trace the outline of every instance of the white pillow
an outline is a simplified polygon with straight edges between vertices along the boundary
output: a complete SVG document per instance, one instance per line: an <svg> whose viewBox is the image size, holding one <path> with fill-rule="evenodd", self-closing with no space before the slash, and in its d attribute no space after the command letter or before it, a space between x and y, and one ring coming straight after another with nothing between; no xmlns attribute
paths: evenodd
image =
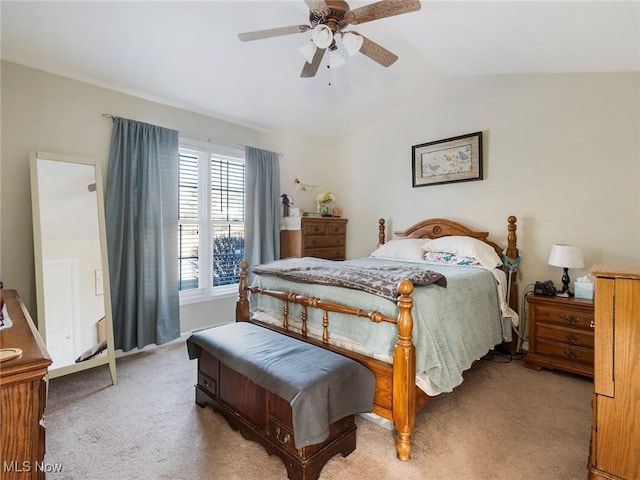
<svg viewBox="0 0 640 480"><path fill-rule="evenodd" d="M369 255L372 257L390 259L413 260L421 260L425 252L422 250L421 246L424 242L424 239L413 239L404 238L391 240L382 245Z"/></svg>
<svg viewBox="0 0 640 480"><path fill-rule="evenodd" d="M461 236L447 236L429 240L422 245L422 249L426 252L444 252L453 254L460 256L475 258L483 266L487 268L494 268L502 266L502 262L493 247L473 237Z"/></svg>

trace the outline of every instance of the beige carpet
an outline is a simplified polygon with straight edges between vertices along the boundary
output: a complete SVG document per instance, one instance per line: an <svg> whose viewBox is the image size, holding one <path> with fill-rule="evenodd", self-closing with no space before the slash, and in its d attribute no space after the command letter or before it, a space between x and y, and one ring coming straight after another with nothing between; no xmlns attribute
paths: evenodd
<svg viewBox="0 0 640 480"><path fill-rule="evenodd" d="M61 464L62 472L48 474L46 478L87 480L172 479L257 480L286 479L286 471L279 457L267 455L260 445L244 439L210 408L202 409L194 403L194 385L196 378L196 361L189 361L183 340L118 360L118 386L111 386L107 367L102 367L51 380L45 417L47 446L46 464ZM335 456L323 469L320 480L354 479L399 480L549 479L568 480L586 479L590 429L592 382L588 379L558 372L536 372L525 368L522 361L507 363L481 361L465 374L465 382L452 393L437 398L418 415L411 462L396 460L392 431L358 417L357 448L349 457Z"/></svg>

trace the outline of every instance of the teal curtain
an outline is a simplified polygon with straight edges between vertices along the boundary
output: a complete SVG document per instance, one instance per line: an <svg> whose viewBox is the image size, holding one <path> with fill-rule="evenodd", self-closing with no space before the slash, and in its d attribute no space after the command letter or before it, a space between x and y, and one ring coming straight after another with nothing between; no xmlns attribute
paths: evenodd
<svg viewBox="0 0 640 480"><path fill-rule="evenodd" d="M245 258L250 266L269 262L279 258L280 242L279 232L280 228L280 187L279 154L252 147L246 147L245 155L247 183L246 188L245 250Z"/></svg>
<svg viewBox="0 0 640 480"><path fill-rule="evenodd" d="M115 344L115 348L126 351L152 344L160 345L180 336L178 281L178 131L116 117L114 117L109 157L105 211Z"/></svg>

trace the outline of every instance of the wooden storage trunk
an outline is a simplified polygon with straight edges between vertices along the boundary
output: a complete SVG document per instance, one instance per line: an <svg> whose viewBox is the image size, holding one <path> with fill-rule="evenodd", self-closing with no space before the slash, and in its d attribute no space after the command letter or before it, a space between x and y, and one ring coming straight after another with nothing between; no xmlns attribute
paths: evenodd
<svg viewBox="0 0 640 480"><path fill-rule="evenodd" d="M346 416L330 425L330 435L324 442L296 449L292 424L292 412L289 403L280 397L257 385L248 378L231 369L212 355L203 350L198 359L198 382L196 386L196 403L202 407L209 405L224 416L228 423L246 438L260 443L268 453L277 455L284 461L290 480L316 480L328 460L339 453L347 457L356 447L356 428L353 415Z"/></svg>

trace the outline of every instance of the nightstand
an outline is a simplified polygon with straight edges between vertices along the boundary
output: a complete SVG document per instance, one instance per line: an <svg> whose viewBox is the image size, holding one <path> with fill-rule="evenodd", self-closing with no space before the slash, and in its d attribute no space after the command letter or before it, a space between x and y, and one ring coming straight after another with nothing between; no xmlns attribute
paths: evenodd
<svg viewBox="0 0 640 480"><path fill-rule="evenodd" d="M593 378L594 366L594 308L592 300L577 299L573 297L542 296L530 294L526 298L529 305L529 351L526 356L525 363L526 367L538 370L542 368L556 369L587 376Z"/></svg>

